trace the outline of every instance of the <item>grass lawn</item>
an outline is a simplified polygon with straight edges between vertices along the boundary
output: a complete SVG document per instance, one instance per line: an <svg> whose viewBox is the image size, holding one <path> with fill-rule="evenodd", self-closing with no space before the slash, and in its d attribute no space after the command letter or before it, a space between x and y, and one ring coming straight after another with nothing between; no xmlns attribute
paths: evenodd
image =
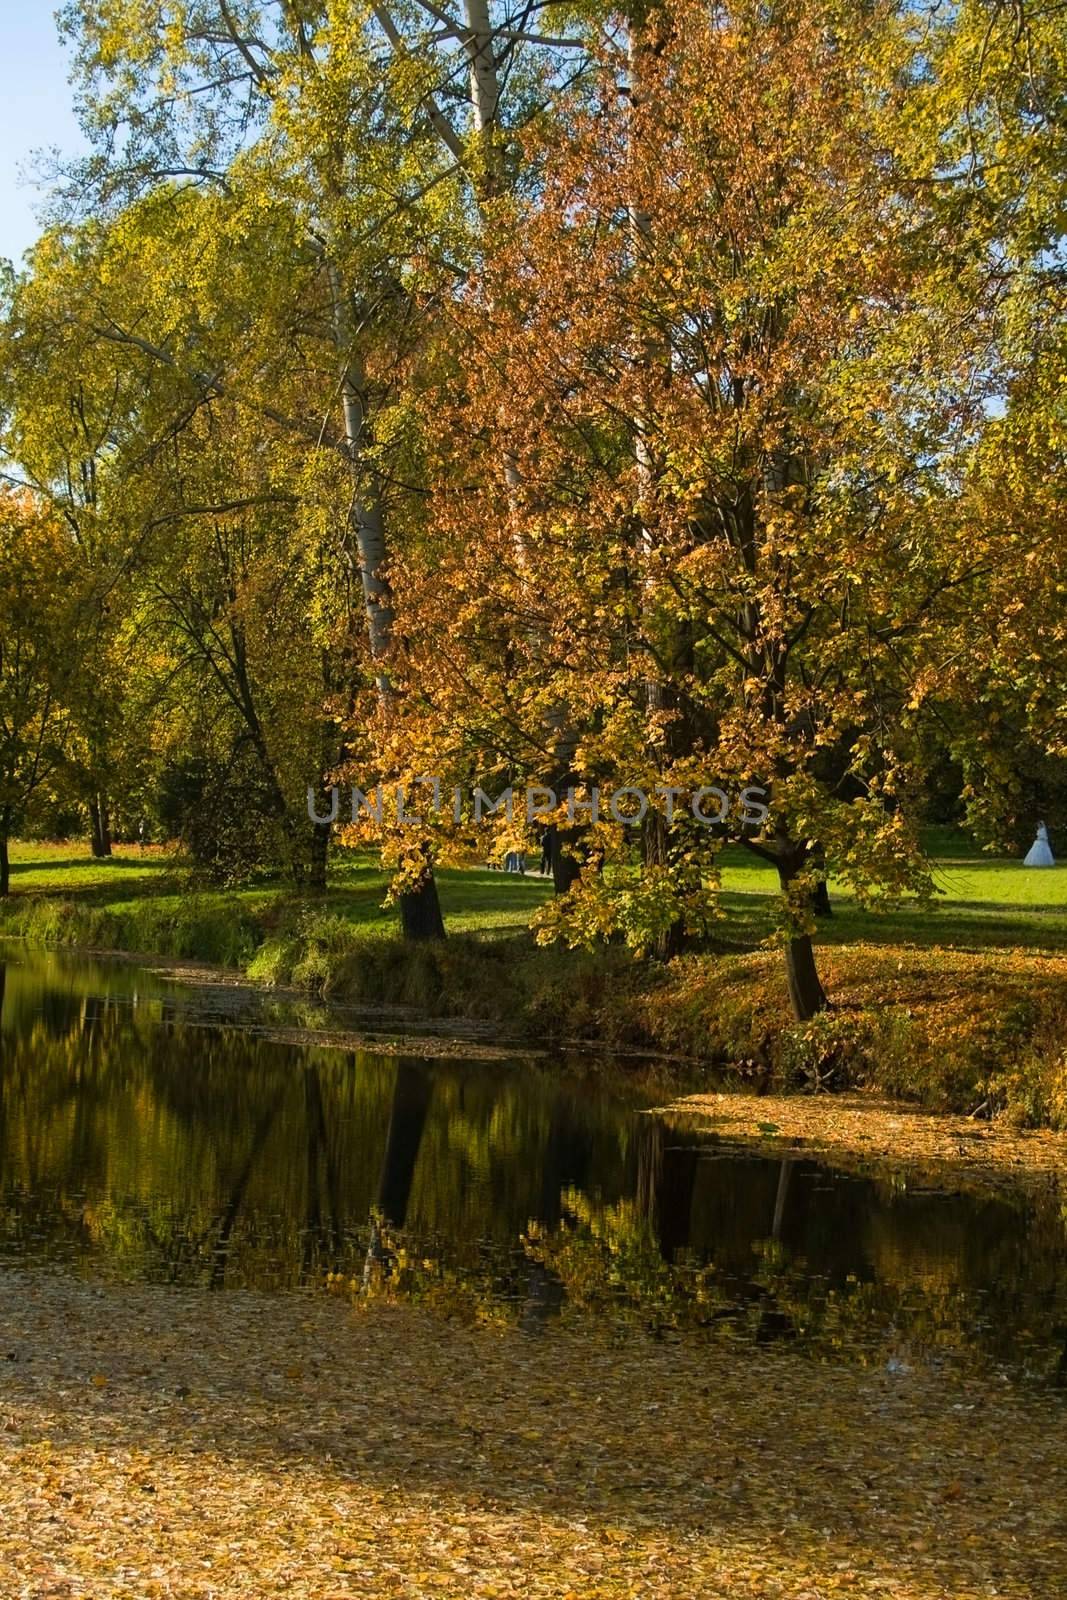
<svg viewBox="0 0 1067 1600"><path fill-rule="evenodd" d="M949 829L930 829L923 840L933 868L936 901L928 908L912 903L880 911L863 910L832 878L829 884L835 915L819 926L818 942L837 945L854 943L909 944L975 949L993 946L1067 950L1067 863L1048 869L1029 869L1019 860L985 855L970 839ZM737 948L750 948L767 935L771 927L771 898L777 887L773 869L748 855L741 847L727 847L722 857L723 942Z"/></svg>
<svg viewBox="0 0 1067 1600"><path fill-rule="evenodd" d="M128 913L150 895L159 914L187 903L191 894L176 856L159 847L119 846L108 861L93 860L86 844L19 843L12 845L11 885L13 901L24 896L55 896L119 914ZM442 868L438 875L445 917L452 932L498 935L520 932L526 925L535 908L551 895L551 882L532 873L524 877L492 870ZM328 896L305 899L309 906L343 918L361 932L387 935L396 931L396 912L383 906L389 879L373 859L362 853L340 851L332 861ZM270 926L285 912L305 902L300 896L274 882L238 888L196 890L196 899L203 909L237 907Z"/></svg>
<svg viewBox="0 0 1067 1600"><path fill-rule="evenodd" d="M819 942L835 946L861 942L979 949L991 947L1067 950L1067 863L1048 869L1027 869L1019 861L985 855L964 836L944 830L930 830L925 843L933 863L936 900L930 909L913 904L876 912L861 909L852 897L831 881L834 916L819 926ZM174 856L159 848L120 847L111 861L93 861L86 844L15 844L12 849L12 897L52 895L123 915L151 895L159 915L187 904L190 892ZM552 892L549 881L532 872L524 876L477 868L442 868L438 875L446 924L453 932L491 937L518 933ZM716 943L735 951L754 948L773 930L777 882L773 869L734 846L722 854L722 908L725 913ZM393 933L396 913L383 905L388 879L370 856L341 850L333 860L328 896L315 907L345 920L362 933ZM291 891L273 884L236 889L196 891L201 908L239 908L269 927L301 903Z"/></svg>

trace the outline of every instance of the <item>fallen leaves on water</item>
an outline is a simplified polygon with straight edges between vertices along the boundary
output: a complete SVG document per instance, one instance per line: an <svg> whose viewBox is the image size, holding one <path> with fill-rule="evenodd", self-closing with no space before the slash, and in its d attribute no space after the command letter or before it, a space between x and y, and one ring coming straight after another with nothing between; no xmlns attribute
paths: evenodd
<svg viewBox="0 0 1067 1600"><path fill-rule="evenodd" d="M805 1361L787 1350L735 1351L612 1337L597 1325L534 1336L457 1326L412 1309L376 1305L363 1312L313 1298L90 1284L12 1272L1 1281L0 1331L21 1359L4 1366L0 1394L0 1595L37 1600L60 1594L103 1600L264 1600L272 1595L331 1600L368 1596L541 1597L760 1600L1050 1600L1067 1591L1067 1423L1062 1403L924 1371L870 1371Z"/></svg>

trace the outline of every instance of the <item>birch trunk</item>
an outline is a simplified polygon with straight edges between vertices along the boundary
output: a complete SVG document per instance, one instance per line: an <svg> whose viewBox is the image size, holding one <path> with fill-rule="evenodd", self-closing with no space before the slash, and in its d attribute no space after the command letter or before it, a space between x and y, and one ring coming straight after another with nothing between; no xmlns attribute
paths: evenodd
<svg viewBox="0 0 1067 1600"><path fill-rule="evenodd" d="M360 471L361 454L367 430L364 375L355 352L353 320L348 298L335 265L328 268L336 339L344 361L341 392L346 456L353 495L350 522L356 543L367 623L368 645L376 670L376 681L380 696L387 699L391 690L385 663L390 642L394 616L388 584L385 576L386 546L384 523L380 507L365 498Z"/></svg>
<svg viewBox="0 0 1067 1600"><path fill-rule="evenodd" d="M489 0L464 0L464 18L467 30L465 45L469 66L473 119L479 148L480 170L476 176L476 187L481 191L480 198L487 198L498 191L503 179L502 153L498 136L498 115L501 92L495 52L495 37L490 14Z"/></svg>
<svg viewBox="0 0 1067 1600"><path fill-rule="evenodd" d="M489 0L464 0L464 18L467 30L464 45L468 57L473 120L478 146L478 161L473 180L479 207L501 191L504 181L503 149L499 136L499 109L501 92ZM577 838L580 831L553 824L549 830L554 893L564 895L580 875L580 863L563 847ZM570 774L568 753L578 743L569 727L565 707L551 712L547 728L560 761L556 769L544 775L552 790L558 790ZM517 495L523 483L516 455L506 450L502 465L509 498ZM530 573L529 553L519 530L514 539L516 567L525 581Z"/></svg>
<svg viewBox="0 0 1067 1600"><path fill-rule="evenodd" d="M381 507L365 497L359 464L367 430L363 372L357 364L351 310L339 273L331 263L328 272L338 348L343 355L342 398L346 454L353 495L350 517L358 554L367 625L368 648L375 668L375 680L382 709L388 716L395 694L386 668L395 616L386 572L387 544ZM402 933L407 940L434 940L446 937L436 880L428 860L416 887L400 892L399 903Z"/></svg>
<svg viewBox="0 0 1067 1600"><path fill-rule="evenodd" d="M662 680L653 675L646 678L644 690L651 750L661 765L666 765L674 752L664 724L664 714L668 709L668 697ZM669 868L674 849L666 816L654 808L649 811L642 827L643 864L648 868ZM639 412L633 419L635 461L638 475L639 507L650 497L655 471L654 459L649 440L648 418ZM631 115L639 105L640 60L644 45L640 36L640 23L630 19L627 44ZM633 198L627 208L634 264L651 243L651 219ZM680 917L654 939L653 953L659 960L669 960L686 948L686 929ZM654 535L648 518L639 511L638 524L639 557L647 563L653 551ZM647 366L667 360L663 350L655 350L646 339L644 348L637 352Z"/></svg>
<svg viewBox="0 0 1067 1600"><path fill-rule="evenodd" d="M90 802L89 806L91 830L91 852L93 857L98 859L110 857L111 852L110 822L106 799L97 793Z"/></svg>

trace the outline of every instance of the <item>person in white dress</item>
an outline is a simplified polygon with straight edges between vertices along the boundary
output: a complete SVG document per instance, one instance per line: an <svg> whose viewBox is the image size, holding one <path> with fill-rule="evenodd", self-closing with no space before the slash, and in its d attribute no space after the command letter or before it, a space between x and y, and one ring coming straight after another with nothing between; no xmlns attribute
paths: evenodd
<svg viewBox="0 0 1067 1600"><path fill-rule="evenodd" d="M1039 822L1034 843L1024 860L1024 865L1031 867L1047 867L1055 865L1055 860L1050 847L1047 828L1044 822Z"/></svg>

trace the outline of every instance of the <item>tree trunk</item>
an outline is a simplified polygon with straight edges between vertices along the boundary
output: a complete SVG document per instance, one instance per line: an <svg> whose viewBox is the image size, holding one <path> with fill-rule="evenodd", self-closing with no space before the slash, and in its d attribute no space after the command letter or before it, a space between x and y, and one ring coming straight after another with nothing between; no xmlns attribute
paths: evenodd
<svg viewBox="0 0 1067 1600"><path fill-rule="evenodd" d="M9 830L10 826L10 819L6 814L0 818L0 898L9 896L10 890Z"/></svg>
<svg viewBox="0 0 1067 1600"><path fill-rule="evenodd" d="M330 823L313 825L311 844L311 854L308 880L309 888L316 892L325 892L327 885L327 863L331 830Z"/></svg>
<svg viewBox="0 0 1067 1600"><path fill-rule="evenodd" d="M786 972L791 1005L796 1021L808 1021L819 1012L829 1009L829 1002L818 975L811 936L807 933L788 937L785 948ZM795 858L787 864L779 863L778 870L783 893L787 892L790 884L796 876L803 861Z"/></svg>
<svg viewBox="0 0 1067 1600"><path fill-rule="evenodd" d="M399 897L399 907L404 940L424 942L442 940L446 936L436 880L431 868L427 866L424 876L412 889L402 892Z"/></svg>
<svg viewBox="0 0 1067 1600"><path fill-rule="evenodd" d="M829 1008L829 1002L818 975L815 961L813 944L810 935L804 934L788 940L785 951L787 978L791 1003L796 1021L807 1021L819 1012Z"/></svg>
<svg viewBox="0 0 1067 1600"><path fill-rule="evenodd" d="M504 183L502 151L498 136L498 115L501 87L496 58L497 38L491 21L489 0L464 0L463 7L466 35L464 43L469 65L471 102L478 145L479 164L474 173L474 184L479 204L489 201L500 192Z"/></svg>
<svg viewBox="0 0 1067 1600"><path fill-rule="evenodd" d="M829 895L827 883L823 875L816 884L813 903L814 914L818 918L827 918L833 916L833 909ZM820 873L825 873L826 867L825 853L819 845L812 850L812 859Z"/></svg>
<svg viewBox="0 0 1067 1600"><path fill-rule="evenodd" d="M102 859L111 857L110 821L106 801L102 795L94 795L89 804L89 810L91 830L91 850L93 858Z"/></svg>
<svg viewBox="0 0 1067 1600"><path fill-rule="evenodd" d="M671 846L667 817L652 809L641 824L644 867L669 867ZM632 113L637 110L642 55L647 53L651 40L643 36L648 23L648 14L630 11L628 28L629 104ZM639 475L641 500L652 491L656 470L648 439L647 418L639 411L633 418L635 457ZM668 927L655 935L650 950L655 959L666 962L683 951L687 943L684 919L677 916ZM647 253L651 240L651 220L637 202L628 206L628 219L635 263ZM670 353L658 342L635 330L643 366L670 371ZM646 705L651 719L668 710L666 687L659 677L650 677L645 684ZM683 753L678 747L680 731L676 726L670 733L660 728L655 732L650 753L663 759ZM639 550L646 560L654 551L653 532L639 509ZM632 128L628 141L632 143Z"/></svg>
<svg viewBox="0 0 1067 1600"><path fill-rule="evenodd" d="M557 824L551 824L548 829L549 837L549 854L555 895L564 895L580 877L581 867L579 862L573 854L565 851L564 845L574 842L575 836L571 830L561 830Z"/></svg>
<svg viewBox="0 0 1067 1600"><path fill-rule="evenodd" d="M666 867L669 863L670 839L668 826L665 815L652 808L646 816L642 828L642 838L644 862L646 867ZM684 920L678 917L668 927L655 935L650 951L657 960L668 961L685 949L687 942Z"/></svg>
<svg viewBox="0 0 1067 1600"><path fill-rule="evenodd" d="M387 712L396 695L388 674L388 658L394 619L392 598L386 573L387 549L385 528L380 505L367 496L361 468L368 430L364 401L364 376L355 350L352 310L345 285L335 267L330 266L329 275L337 346L344 360L341 393L347 459L352 491L350 522L355 539L363 590L369 652L375 671L379 702ZM436 881L429 863L417 886L401 894L399 901L403 938L418 940L444 939L445 932Z"/></svg>

